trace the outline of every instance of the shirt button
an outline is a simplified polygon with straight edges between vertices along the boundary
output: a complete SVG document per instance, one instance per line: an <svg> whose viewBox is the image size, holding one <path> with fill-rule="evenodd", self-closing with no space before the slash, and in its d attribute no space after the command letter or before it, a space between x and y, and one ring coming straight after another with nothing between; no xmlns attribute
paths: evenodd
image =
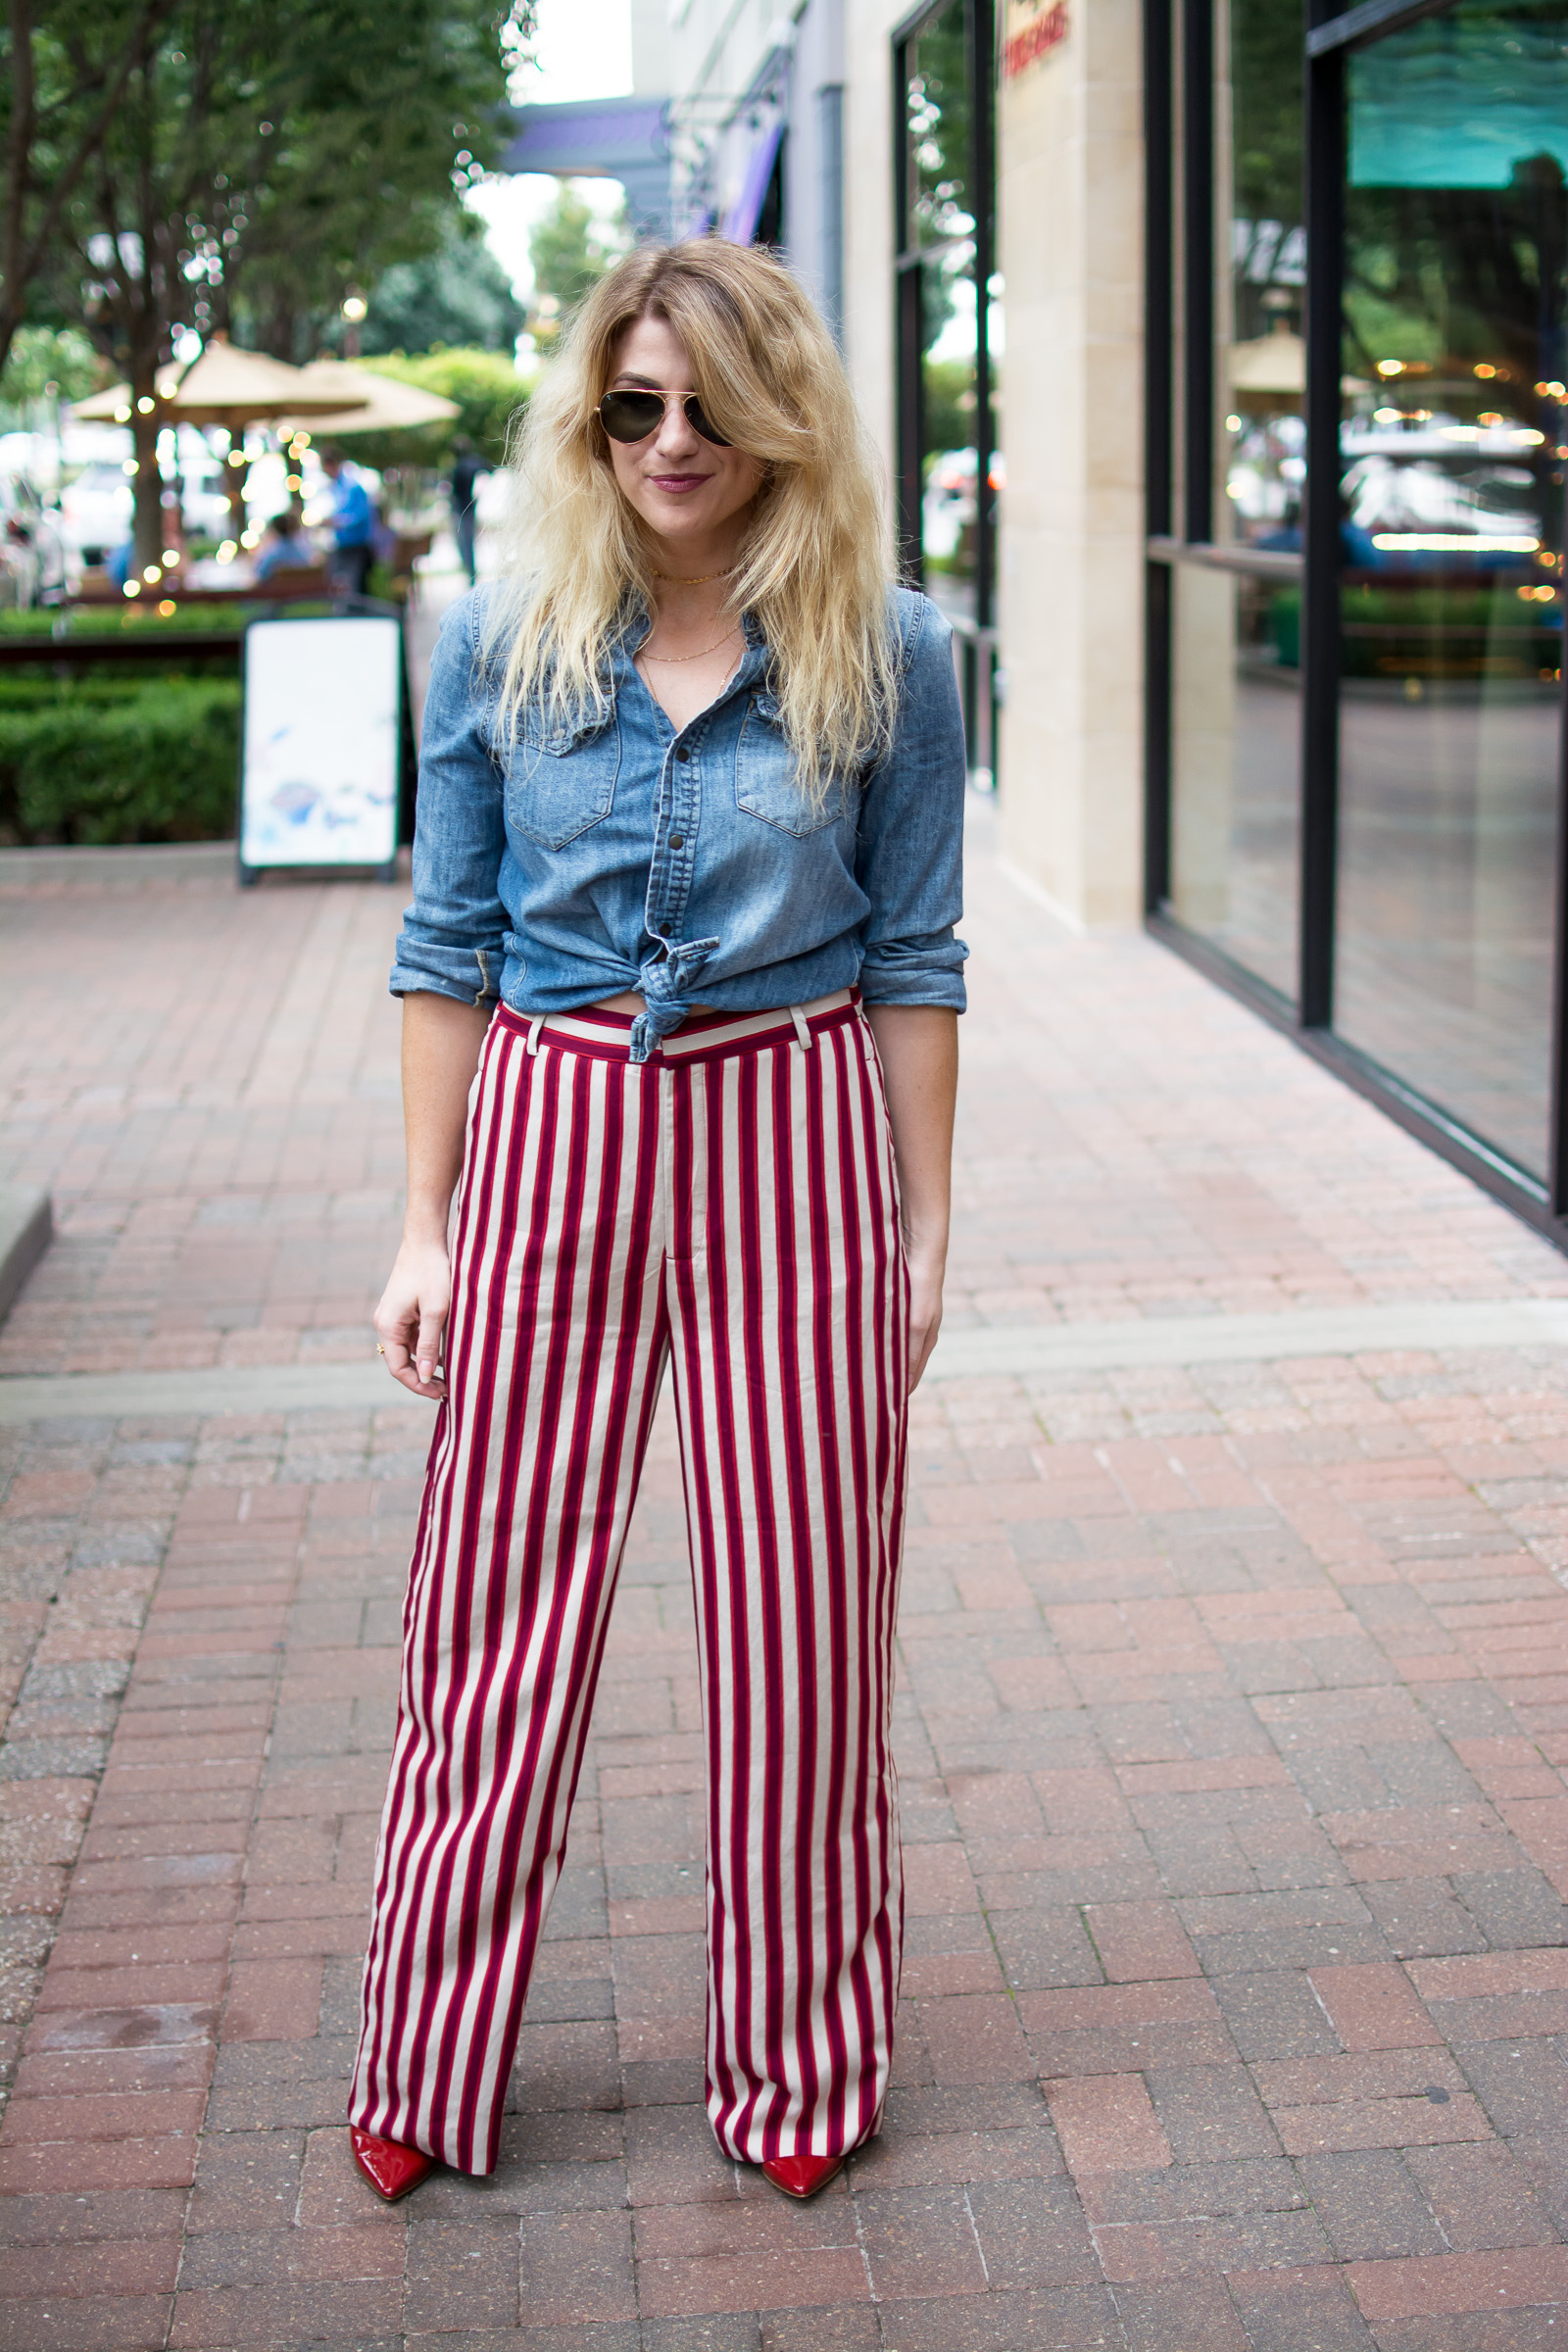
<svg viewBox="0 0 1568 2352"><path fill-rule="evenodd" d="M677 851L684 847L685 836L676 832L669 837L669 848L673 851Z"/></svg>
<svg viewBox="0 0 1568 2352"><path fill-rule="evenodd" d="M680 747L676 753L677 760L684 763L690 760L690 751L685 747Z"/></svg>

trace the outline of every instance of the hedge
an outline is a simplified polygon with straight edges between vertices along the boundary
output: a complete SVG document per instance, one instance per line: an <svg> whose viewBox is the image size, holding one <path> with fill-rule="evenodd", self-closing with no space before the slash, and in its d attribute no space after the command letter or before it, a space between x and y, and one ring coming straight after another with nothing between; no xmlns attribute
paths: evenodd
<svg viewBox="0 0 1568 2352"><path fill-rule="evenodd" d="M238 640L252 615L253 608L232 605L202 607L174 598L175 612L166 615L145 604L127 602L73 607L69 616L69 637L73 641L132 633L139 637L181 637L196 629L204 635L228 634ZM52 641L63 617L51 609L14 610L0 610L0 640L23 638ZM40 646L40 658L47 658L47 644Z"/></svg>
<svg viewBox="0 0 1568 2352"><path fill-rule="evenodd" d="M102 693L58 686L49 697L19 680L0 691L0 843L91 845L207 840L233 836L241 693L237 680L163 679L141 683L112 699Z"/></svg>

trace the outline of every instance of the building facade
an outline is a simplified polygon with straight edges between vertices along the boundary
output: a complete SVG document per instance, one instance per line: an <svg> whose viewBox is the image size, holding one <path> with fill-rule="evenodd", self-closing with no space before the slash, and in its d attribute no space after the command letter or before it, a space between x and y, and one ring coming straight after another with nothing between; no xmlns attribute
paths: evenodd
<svg viewBox="0 0 1568 2352"><path fill-rule="evenodd" d="M674 0L667 28L672 217L678 230L763 239L788 255L833 322L884 460L903 564L955 620L975 783L998 792L1004 851L1020 878L1071 925L1147 924L1556 1238L1568 1236L1563 779L1563 480L1568 452L1568 0L808 0L791 13L760 0Z"/></svg>

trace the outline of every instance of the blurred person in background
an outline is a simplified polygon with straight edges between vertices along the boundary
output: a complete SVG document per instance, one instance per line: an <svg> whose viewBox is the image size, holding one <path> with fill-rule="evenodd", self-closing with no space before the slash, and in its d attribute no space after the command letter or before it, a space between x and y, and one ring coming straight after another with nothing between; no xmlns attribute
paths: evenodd
<svg viewBox="0 0 1568 2352"><path fill-rule="evenodd" d="M299 518L292 510L284 509L270 520L255 562L255 576L258 581L265 581L277 571L307 568L315 564L315 549L303 531Z"/></svg>
<svg viewBox="0 0 1568 2352"><path fill-rule="evenodd" d="M347 462L339 450L329 448L321 453L321 466L330 486L332 545L329 568L338 592L364 596L374 550L375 511L368 490L355 467Z"/></svg>
<svg viewBox="0 0 1568 2352"><path fill-rule="evenodd" d="M466 436L459 436L455 444L455 455L449 484L449 493L458 552L470 586L476 583L477 486L479 481L490 469Z"/></svg>
<svg viewBox="0 0 1568 2352"><path fill-rule="evenodd" d="M956 940L966 758L947 622L925 597L892 586L878 476L833 341L794 278L761 251L706 239L629 256L584 301L529 408L515 466L515 535L506 574L446 613L424 711L413 889L390 984L403 997L408 1201L404 1240L374 1321L392 1377L438 1406L408 1598L401 1706L378 1853L350 2120L356 2162L384 2198L408 2194L438 2161L477 2176L493 2171L531 1969L559 1876L620 1556L662 1381L672 1369L696 1594L707 1767L708 2114L719 2147L794 2198L813 2195L879 2128L891 2070L904 1903L890 1712L909 1396L941 1320L963 947Z"/></svg>

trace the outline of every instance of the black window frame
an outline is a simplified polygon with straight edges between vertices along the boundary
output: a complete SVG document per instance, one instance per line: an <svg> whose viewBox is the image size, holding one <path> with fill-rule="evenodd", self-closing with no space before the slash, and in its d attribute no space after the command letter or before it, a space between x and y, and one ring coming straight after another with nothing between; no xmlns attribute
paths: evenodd
<svg viewBox="0 0 1568 2352"><path fill-rule="evenodd" d="M1258 554L1213 543L1213 0L1144 0L1146 195L1145 389L1146 583L1145 928L1293 1038L1300 1047L1563 1250L1568 1251L1568 710L1559 726L1558 825L1547 1178L1544 1183L1333 1030L1339 820L1341 353L1345 233L1346 62L1352 49L1452 7L1456 0L1365 0L1347 11L1330 0L1304 0L1303 30L1305 287L1304 302L1306 478L1300 554ZM1172 612L1177 569L1193 563L1259 576L1297 576L1302 583L1299 945L1297 1000L1290 1001L1179 919L1170 906L1172 825Z"/></svg>
<svg viewBox="0 0 1568 2352"><path fill-rule="evenodd" d="M975 610L972 620L951 614L957 649L970 778L996 789L999 690L999 633L996 614L997 524L987 481L996 451L993 363L989 330L990 288L996 272L996 100L998 46L996 0L961 0L971 102L967 187L971 198L976 300L976 479ZM922 361L923 267L945 249L942 244L917 246L906 243L909 211L907 118L908 49L923 28L952 5L954 0L923 0L891 33L893 123L894 276L894 471L896 545L900 579L912 588L925 588L921 525L924 410Z"/></svg>

